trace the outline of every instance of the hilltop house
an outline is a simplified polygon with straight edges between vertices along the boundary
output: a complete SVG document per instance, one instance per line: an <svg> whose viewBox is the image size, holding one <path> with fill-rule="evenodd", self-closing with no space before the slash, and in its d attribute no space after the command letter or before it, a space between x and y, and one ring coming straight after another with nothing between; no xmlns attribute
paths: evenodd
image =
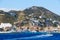
<svg viewBox="0 0 60 40"><path fill-rule="evenodd" d="M46 19L45 22L47 27L53 26L53 23L50 19Z"/></svg>
<svg viewBox="0 0 60 40"><path fill-rule="evenodd" d="M38 21L39 22L36 18L31 18L30 21L33 26L36 25L38 25Z"/></svg>

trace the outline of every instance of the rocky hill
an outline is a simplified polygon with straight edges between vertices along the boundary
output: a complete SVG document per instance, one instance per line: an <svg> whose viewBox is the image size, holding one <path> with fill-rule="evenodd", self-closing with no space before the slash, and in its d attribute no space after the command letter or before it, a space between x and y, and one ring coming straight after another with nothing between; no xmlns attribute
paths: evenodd
<svg viewBox="0 0 60 40"><path fill-rule="evenodd" d="M60 21L60 16L54 13L47 9L43 7L31 6L33 7L28 8L24 10L25 14L28 15L33 14L35 16L41 16L41 15L47 18L49 18L53 20L57 20Z"/></svg>
<svg viewBox="0 0 60 40"><path fill-rule="evenodd" d="M24 9L22 12L23 14L24 12L24 17L22 18L27 17L30 15L34 17L35 16L39 17L40 16L44 16L42 17L48 18L53 20L57 20L60 21L60 16L54 13L43 7L32 6L32 7ZM8 12L3 12L5 11L0 10L0 14L5 14L5 16L4 17L0 15L1 16L0 19L3 19L1 20L0 21L4 22L8 22L12 23L16 21L17 21L18 18L22 16L19 16L21 12L20 10L18 11L12 10Z"/></svg>

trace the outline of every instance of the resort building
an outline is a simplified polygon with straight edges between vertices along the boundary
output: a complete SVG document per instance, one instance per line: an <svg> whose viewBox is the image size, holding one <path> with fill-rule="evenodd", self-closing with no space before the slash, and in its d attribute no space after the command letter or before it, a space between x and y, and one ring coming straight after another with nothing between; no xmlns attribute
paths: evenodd
<svg viewBox="0 0 60 40"><path fill-rule="evenodd" d="M11 30L12 26L12 24L8 23L1 23L0 25L0 29L4 29L3 30L4 31L8 31ZM1 30L0 31L3 31Z"/></svg>

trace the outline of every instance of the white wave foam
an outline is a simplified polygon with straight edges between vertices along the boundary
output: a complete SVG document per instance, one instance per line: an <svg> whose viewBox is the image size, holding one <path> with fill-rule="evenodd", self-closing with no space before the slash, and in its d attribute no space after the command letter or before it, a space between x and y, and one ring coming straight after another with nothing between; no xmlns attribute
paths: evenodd
<svg viewBox="0 0 60 40"><path fill-rule="evenodd" d="M14 40L19 39L31 39L42 38L53 36L53 34L41 34L43 35L39 35L28 37L16 38L14 38ZM9 40L11 40L10 38ZM12 40L13 40L13 39L12 38Z"/></svg>
<svg viewBox="0 0 60 40"><path fill-rule="evenodd" d="M39 35L28 37L24 37L19 39L28 39L37 38L41 38L53 36L53 34L46 34L44 35L45 34Z"/></svg>

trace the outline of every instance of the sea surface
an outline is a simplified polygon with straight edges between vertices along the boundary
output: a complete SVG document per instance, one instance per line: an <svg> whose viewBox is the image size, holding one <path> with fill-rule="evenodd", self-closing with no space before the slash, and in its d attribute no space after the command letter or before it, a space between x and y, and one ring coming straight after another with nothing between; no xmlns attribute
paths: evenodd
<svg viewBox="0 0 60 40"><path fill-rule="evenodd" d="M2 34L0 36L0 40L60 40L60 33L51 33L39 32L22 32L20 33L14 33L4 34L6 35ZM3 37L3 38L2 39L2 37Z"/></svg>

